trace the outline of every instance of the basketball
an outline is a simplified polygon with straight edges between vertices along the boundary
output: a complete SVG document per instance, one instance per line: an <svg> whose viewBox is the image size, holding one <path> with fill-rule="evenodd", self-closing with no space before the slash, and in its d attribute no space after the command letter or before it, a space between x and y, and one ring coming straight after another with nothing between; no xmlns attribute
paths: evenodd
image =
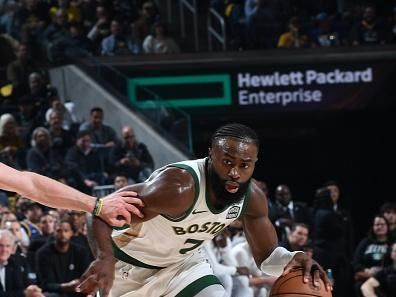
<svg viewBox="0 0 396 297"><path fill-rule="evenodd" d="M273 285L270 292L270 297L332 297L331 291L327 291L325 287L324 283L321 279L319 287L314 287L312 281L308 283L303 282L303 269L297 269L293 270L287 274L278 278Z"/></svg>

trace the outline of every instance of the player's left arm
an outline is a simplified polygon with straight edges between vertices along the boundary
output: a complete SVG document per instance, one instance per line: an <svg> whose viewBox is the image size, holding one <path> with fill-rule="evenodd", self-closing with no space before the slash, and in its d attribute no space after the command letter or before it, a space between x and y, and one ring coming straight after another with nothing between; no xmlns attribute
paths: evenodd
<svg viewBox="0 0 396 297"><path fill-rule="evenodd" d="M323 268L306 254L302 252L291 252L283 248L278 246L277 236L274 228L268 216L268 205L266 196L253 181L252 183L249 204L245 214L243 215L242 220L246 237L249 244L256 263L265 273L278 276L284 274L297 267L303 267L304 271L304 281L308 282L311 277L311 271L313 271L313 280L315 285L319 285L319 278L323 279L329 289L331 288L331 284Z"/></svg>

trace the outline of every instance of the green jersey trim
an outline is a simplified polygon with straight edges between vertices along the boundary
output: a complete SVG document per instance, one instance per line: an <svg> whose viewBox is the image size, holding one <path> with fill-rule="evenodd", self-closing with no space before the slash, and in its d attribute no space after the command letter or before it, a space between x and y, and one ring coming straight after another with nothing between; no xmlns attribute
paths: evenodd
<svg viewBox="0 0 396 297"><path fill-rule="evenodd" d="M120 227L114 226L112 226L113 229L119 231L130 228L130 225L128 224L124 224L124 225Z"/></svg>
<svg viewBox="0 0 396 297"><path fill-rule="evenodd" d="M221 284L217 277L213 275L208 275L200 278L196 280L190 284L177 294L175 297L192 297L199 293L201 291L208 286L217 284L221 285Z"/></svg>
<svg viewBox="0 0 396 297"><path fill-rule="evenodd" d="M188 209L181 217L177 218L173 218L169 216L162 214L160 215L167 219L174 222L179 222L186 218L192 211L198 199L198 198L200 191L199 180L197 175L194 169L191 167L187 165L183 164L172 164L167 167L173 167L185 170L189 172L192 176L194 181L195 187L195 195L194 200L192 204Z"/></svg>
<svg viewBox="0 0 396 297"><path fill-rule="evenodd" d="M144 268L151 269L161 269L165 267L160 267L147 264L144 263L130 256L124 252L116 245L114 241L112 241L112 244L114 255L117 259L132 265Z"/></svg>

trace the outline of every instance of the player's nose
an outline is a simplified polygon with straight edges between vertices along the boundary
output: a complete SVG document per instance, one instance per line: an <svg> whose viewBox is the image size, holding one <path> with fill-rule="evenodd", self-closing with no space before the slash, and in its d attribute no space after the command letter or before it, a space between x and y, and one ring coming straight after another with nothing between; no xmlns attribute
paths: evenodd
<svg viewBox="0 0 396 297"><path fill-rule="evenodd" d="M232 167L229 172L228 175L228 176L234 180L238 180L240 177L240 175L238 171L235 167Z"/></svg>

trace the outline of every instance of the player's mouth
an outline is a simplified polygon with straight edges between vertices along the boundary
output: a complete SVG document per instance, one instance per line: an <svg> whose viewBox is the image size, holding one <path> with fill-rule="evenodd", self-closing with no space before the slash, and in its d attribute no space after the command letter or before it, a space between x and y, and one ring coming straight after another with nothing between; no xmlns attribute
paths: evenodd
<svg viewBox="0 0 396 297"><path fill-rule="evenodd" d="M236 193L239 189L239 183L231 181L226 181L225 183L225 187L226 191L232 194Z"/></svg>

